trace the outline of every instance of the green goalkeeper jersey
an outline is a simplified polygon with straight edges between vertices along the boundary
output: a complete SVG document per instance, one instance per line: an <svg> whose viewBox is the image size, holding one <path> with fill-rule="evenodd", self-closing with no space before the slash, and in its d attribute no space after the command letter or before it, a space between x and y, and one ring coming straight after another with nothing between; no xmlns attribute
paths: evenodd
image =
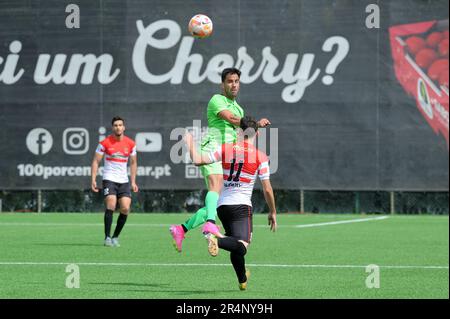
<svg viewBox="0 0 450 319"><path fill-rule="evenodd" d="M244 112L241 106L234 100L229 99L223 95L219 94L215 94L208 103L207 113L208 123L208 133L202 143L202 150L212 150L225 143L231 143L235 142L237 137L235 128L232 124L218 116L221 111L228 110L234 115L242 118L244 116Z"/></svg>

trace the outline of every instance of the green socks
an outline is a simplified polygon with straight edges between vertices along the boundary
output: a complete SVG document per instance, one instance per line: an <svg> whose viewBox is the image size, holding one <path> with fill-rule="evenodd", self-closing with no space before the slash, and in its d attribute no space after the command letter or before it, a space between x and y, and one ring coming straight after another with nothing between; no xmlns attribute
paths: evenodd
<svg viewBox="0 0 450 319"><path fill-rule="evenodd" d="M205 199L205 204L207 212L207 216L206 220L211 220L215 221L216 220L217 210L217 204L219 199L219 195L217 192L209 191L208 192Z"/></svg>
<svg viewBox="0 0 450 319"><path fill-rule="evenodd" d="M211 220L215 221L217 213L217 203L220 195L216 192L209 191L206 196L205 201L205 207L200 209L182 225L189 231L201 225L207 221L207 220Z"/></svg>
<svg viewBox="0 0 450 319"><path fill-rule="evenodd" d="M207 218L207 211L206 207L202 207L204 208L199 209L195 214L186 221L183 225L188 231L193 229L201 225L206 222Z"/></svg>

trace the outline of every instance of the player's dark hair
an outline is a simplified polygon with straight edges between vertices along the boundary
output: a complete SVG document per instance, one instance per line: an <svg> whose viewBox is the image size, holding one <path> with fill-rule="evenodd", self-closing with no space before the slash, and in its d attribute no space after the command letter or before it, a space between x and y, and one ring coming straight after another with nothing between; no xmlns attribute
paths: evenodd
<svg viewBox="0 0 450 319"><path fill-rule="evenodd" d="M235 68L227 68L222 71L221 80L222 78L222 83L224 83L226 78L229 74L237 74L240 79L241 71L239 69Z"/></svg>
<svg viewBox="0 0 450 319"><path fill-rule="evenodd" d="M125 120L119 116L115 116L114 118L113 116L113 120L112 118L111 124L114 125L114 122L118 121L122 121L123 123L124 124L125 124Z"/></svg>
<svg viewBox="0 0 450 319"><path fill-rule="evenodd" d="M240 127L244 133L246 138L251 138L256 135L256 134L258 130L258 122L253 118L249 116L244 116L240 121Z"/></svg>

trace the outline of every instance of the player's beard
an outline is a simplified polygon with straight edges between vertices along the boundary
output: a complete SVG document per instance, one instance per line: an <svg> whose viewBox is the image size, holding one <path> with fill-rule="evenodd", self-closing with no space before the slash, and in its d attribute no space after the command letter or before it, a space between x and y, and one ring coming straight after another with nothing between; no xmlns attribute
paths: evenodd
<svg viewBox="0 0 450 319"><path fill-rule="evenodd" d="M229 91L228 89L226 93L227 98L231 99L232 100L236 99L236 98L238 94L239 90L233 91L232 91L230 87Z"/></svg>
<svg viewBox="0 0 450 319"><path fill-rule="evenodd" d="M119 133L115 132L114 133L115 137L118 138L122 137L124 132L123 131Z"/></svg>
<svg viewBox="0 0 450 319"><path fill-rule="evenodd" d="M233 91L233 88L230 88L230 94L235 98L236 98L238 94L240 89L239 85L237 85L234 89Z"/></svg>

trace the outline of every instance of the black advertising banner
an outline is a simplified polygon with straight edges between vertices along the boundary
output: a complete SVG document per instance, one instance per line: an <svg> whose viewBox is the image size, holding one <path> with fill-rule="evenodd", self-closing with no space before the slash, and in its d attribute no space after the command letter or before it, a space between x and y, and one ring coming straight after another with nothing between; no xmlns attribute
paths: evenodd
<svg viewBox="0 0 450 319"><path fill-rule="evenodd" d="M212 95L220 92L220 72L224 67L237 66L242 72L238 101L246 113L258 118L268 118L273 124L261 133L258 143L270 155L274 188L282 189L371 190L448 190L448 1L360 1L291 0L275 1L248 0L212 1L185 0L23 1L0 1L0 111L1 134L0 189L84 189L90 187L90 164L99 140L110 134L112 116L119 115L126 119L126 134L136 141L138 150L138 184L143 189L197 189L205 186L196 166L184 162L185 154L180 153L180 137L185 127L193 127L203 134L207 126L206 107ZM195 39L188 33L187 22L196 13L204 13L212 19L215 31L208 39Z"/></svg>

